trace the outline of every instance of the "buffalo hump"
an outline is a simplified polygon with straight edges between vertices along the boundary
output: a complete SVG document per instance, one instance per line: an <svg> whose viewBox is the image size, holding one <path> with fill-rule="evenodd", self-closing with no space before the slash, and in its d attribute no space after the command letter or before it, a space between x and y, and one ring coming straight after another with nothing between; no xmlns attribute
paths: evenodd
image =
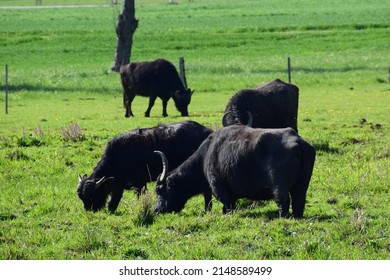
<svg viewBox="0 0 390 280"><path fill-rule="evenodd" d="M223 124L225 126L236 124L248 124L248 111L253 115L252 127L259 128L281 128L290 127L298 132L297 122L298 112L298 104L299 88L295 85L284 82L278 79L271 82L257 86L255 89L245 89L238 92L231 97L225 109Z"/></svg>

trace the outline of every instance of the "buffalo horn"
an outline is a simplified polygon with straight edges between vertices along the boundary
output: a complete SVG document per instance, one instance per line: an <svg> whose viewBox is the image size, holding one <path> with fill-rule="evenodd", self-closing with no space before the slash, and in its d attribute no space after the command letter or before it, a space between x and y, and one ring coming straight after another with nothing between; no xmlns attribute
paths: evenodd
<svg viewBox="0 0 390 280"><path fill-rule="evenodd" d="M253 116L251 112L249 111L247 111L248 116L248 120L247 125L249 127L253 127Z"/></svg>
<svg viewBox="0 0 390 280"><path fill-rule="evenodd" d="M225 113L224 114L222 118L222 123L224 128L225 127L229 125L230 124L228 124L226 119L227 115L231 113L231 111L229 111Z"/></svg>
<svg viewBox="0 0 390 280"><path fill-rule="evenodd" d="M158 181L165 181L168 169L168 161L164 153L160 151L155 151L153 152L159 154L162 160L163 168L162 172L159 176Z"/></svg>
<svg viewBox="0 0 390 280"><path fill-rule="evenodd" d="M105 177L104 175L101 179L96 182L96 187L97 189L101 187L101 186L104 182L105 181Z"/></svg>
<svg viewBox="0 0 390 280"><path fill-rule="evenodd" d="M253 114L249 111L247 111L248 116L248 120L247 125L248 127L252 127L253 125ZM224 114L222 118L222 122L224 128L225 127L229 125L226 119L227 115L232 113L232 111L229 111L225 113Z"/></svg>

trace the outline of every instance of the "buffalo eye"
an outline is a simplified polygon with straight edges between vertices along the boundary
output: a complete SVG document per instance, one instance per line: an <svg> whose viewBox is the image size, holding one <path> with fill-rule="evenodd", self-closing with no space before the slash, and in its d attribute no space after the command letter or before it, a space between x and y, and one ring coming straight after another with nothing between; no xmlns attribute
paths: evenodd
<svg viewBox="0 0 390 280"><path fill-rule="evenodd" d="M156 188L156 193L160 195L163 193L163 187L164 189L163 185L157 185Z"/></svg>

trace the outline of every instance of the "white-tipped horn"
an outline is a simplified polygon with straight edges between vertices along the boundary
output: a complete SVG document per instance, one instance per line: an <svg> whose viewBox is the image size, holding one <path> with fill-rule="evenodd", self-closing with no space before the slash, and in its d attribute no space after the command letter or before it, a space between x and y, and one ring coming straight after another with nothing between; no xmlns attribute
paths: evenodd
<svg viewBox="0 0 390 280"><path fill-rule="evenodd" d="M158 181L165 181L167 175L168 169L168 161L164 153L160 151L155 151L153 152L159 154L162 160L163 169L161 175L160 173Z"/></svg>
<svg viewBox="0 0 390 280"><path fill-rule="evenodd" d="M81 174L78 174L79 182L81 182L83 178L82 178Z"/></svg>

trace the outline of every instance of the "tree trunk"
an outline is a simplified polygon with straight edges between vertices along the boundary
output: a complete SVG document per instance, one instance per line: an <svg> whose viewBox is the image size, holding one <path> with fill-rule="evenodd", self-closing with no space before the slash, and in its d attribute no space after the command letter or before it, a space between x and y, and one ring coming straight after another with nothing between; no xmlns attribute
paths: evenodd
<svg viewBox="0 0 390 280"><path fill-rule="evenodd" d="M111 68L113 72L114 71L119 72L121 66L129 63L130 61L132 44L133 42L133 36L138 26L138 20L135 19L135 13L134 0L125 0L124 3L122 13L118 17L118 21L116 26L117 40L117 45L114 62Z"/></svg>

